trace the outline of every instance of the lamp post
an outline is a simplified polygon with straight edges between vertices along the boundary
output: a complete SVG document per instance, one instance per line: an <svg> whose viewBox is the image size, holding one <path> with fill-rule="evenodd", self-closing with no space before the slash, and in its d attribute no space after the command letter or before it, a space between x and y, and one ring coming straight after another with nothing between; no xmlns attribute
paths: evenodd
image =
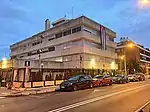
<svg viewBox="0 0 150 112"><path fill-rule="evenodd" d="M43 76L43 70L44 64L42 63L40 64L41 70L40 69L41 73L41 74L44 81L44 88L45 86L45 76Z"/></svg>
<svg viewBox="0 0 150 112"><path fill-rule="evenodd" d="M122 60L124 60L125 73L125 75L127 75L127 71L126 60L126 55L125 48L124 48L123 53L123 55L119 58ZM125 45L125 47L132 48L133 48L133 44L131 42L129 45L128 43L126 47Z"/></svg>
<svg viewBox="0 0 150 112"><path fill-rule="evenodd" d="M41 47L43 37L44 38L41 34L40 38L40 42L39 53L39 74L41 71L41 51L42 53Z"/></svg>

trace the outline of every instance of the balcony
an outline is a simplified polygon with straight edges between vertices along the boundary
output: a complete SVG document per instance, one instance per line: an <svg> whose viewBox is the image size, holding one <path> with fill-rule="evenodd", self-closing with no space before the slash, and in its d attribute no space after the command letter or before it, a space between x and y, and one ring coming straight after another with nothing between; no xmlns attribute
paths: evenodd
<svg viewBox="0 0 150 112"><path fill-rule="evenodd" d="M12 56L25 53L40 49L40 48L44 48L46 47L58 45L63 43L75 40L78 40L82 38L92 41L98 43L100 43L100 38L99 38L96 36L90 33L85 31L83 31L69 35L56 39L50 41L46 40L42 42L44 43L34 46L31 47L26 49L26 50L11 52L10 56L11 55Z"/></svg>
<svg viewBox="0 0 150 112"><path fill-rule="evenodd" d="M85 46L84 49L84 53L93 54L93 55L97 55L101 56L106 57L117 59L117 54L116 53L105 50L99 49L92 47L94 48Z"/></svg>
<svg viewBox="0 0 150 112"><path fill-rule="evenodd" d="M100 49L92 47L86 46L82 47L84 46L73 46L71 47L66 49L58 50L50 52L40 54L40 58L43 59L45 59L50 58L63 56L68 55L72 55L76 54L85 53L94 55L98 55L100 56L112 58L117 59L117 55L116 53L105 50ZM25 57L22 59L32 59L37 60L39 59L39 55L38 54L36 55Z"/></svg>
<svg viewBox="0 0 150 112"><path fill-rule="evenodd" d="M107 40L106 45L112 47L112 48L116 48L117 46L118 45L114 42Z"/></svg>

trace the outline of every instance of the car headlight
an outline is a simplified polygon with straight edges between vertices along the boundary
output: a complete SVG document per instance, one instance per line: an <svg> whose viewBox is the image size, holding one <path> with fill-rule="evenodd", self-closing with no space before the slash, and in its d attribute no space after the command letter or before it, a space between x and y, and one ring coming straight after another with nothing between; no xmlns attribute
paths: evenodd
<svg viewBox="0 0 150 112"><path fill-rule="evenodd" d="M68 83L67 87L68 86L71 86L72 84L73 83Z"/></svg>
<svg viewBox="0 0 150 112"><path fill-rule="evenodd" d="M118 78L118 80L121 80L121 78Z"/></svg>

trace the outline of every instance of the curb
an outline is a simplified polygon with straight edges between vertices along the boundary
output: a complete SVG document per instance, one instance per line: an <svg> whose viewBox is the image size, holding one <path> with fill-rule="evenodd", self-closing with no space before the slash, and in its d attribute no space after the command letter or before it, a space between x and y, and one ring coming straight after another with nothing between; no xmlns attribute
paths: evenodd
<svg viewBox="0 0 150 112"><path fill-rule="evenodd" d="M18 97L23 96L36 95L40 94L51 93L56 92L56 90L52 90L54 91L43 91L45 92L40 91L36 92L36 91L29 93L24 93L12 94L4 95L0 96L1 97Z"/></svg>

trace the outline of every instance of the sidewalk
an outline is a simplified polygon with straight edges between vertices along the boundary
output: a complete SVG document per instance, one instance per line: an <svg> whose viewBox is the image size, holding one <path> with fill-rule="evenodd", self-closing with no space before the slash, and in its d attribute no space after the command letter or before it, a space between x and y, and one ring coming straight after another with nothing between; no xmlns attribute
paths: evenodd
<svg viewBox="0 0 150 112"><path fill-rule="evenodd" d="M51 86L47 87L35 88L27 88L13 89L10 90L5 88L0 88L0 97L12 97L25 96L39 94L45 93L49 93L54 92L59 89L58 86Z"/></svg>

